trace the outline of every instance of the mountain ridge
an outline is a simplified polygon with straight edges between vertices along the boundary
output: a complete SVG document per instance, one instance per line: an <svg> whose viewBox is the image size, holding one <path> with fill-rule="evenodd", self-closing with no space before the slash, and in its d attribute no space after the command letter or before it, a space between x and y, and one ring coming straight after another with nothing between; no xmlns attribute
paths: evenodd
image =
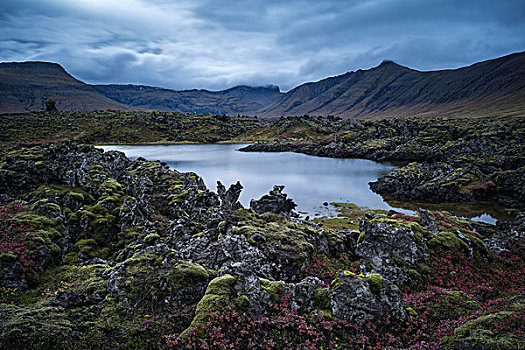
<svg viewBox="0 0 525 350"><path fill-rule="evenodd" d="M28 62L22 62L0 63L0 113L21 113L36 110L42 110L45 105L45 101L50 98L56 100L58 109L72 111L106 109L128 110L133 109L97 93L93 87L73 77L59 63L32 61Z"/></svg>
<svg viewBox="0 0 525 350"><path fill-rule="evenodd" d="M42 109L47 98L55 99L60 110L88 110L105 109L128 110L132 109L168 111L203 114L255 115L264 117L300 115L336 115L346 117L371 118L386 118L400 116L444 116L467 115L525 114L525 52L518 52L501 57L474 63L468 66L452 69L428 71L420 71L386 59L377 66L366 70L361 69L311 82L304 83L286 92L281 92L277 85L259 86L238 85L224 90L212 91L206 89L174 90L143 85L89 85L73 77L59 64L42 62L0 63L0 91L4 92L0 100L0 112L8 113Z"/></svg>

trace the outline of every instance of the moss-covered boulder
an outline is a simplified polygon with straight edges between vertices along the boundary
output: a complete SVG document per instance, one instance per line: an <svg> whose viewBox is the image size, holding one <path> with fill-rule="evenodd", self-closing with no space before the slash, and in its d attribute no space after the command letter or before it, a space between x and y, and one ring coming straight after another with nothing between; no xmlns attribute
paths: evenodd
<svg viewBox="0 0 525 350"><path fill-rule="evenodd" d="M408 271L419 261L425 258L426 254L426 247L425 243L426 237L430 234L427 229L412 218L413 221L399 220L395 217L390 217L384 214L378 214L372 217L362 217L360 220L360 234L356 248L356 254L361 258L363 266L363 270L377 272L398 284L404 284L408 282L410 278Z"/></svg>
<svg viewBox="0 0 525 350"><path fill-rule="evenodd" d="M403 301L403 294L399 288L389 281L378 274L356 274L350 271L344 271L337 274L336 280L332 283L333 287L329 292L330 304L331 310L334 316L362 326L370 322L376 322L387 319L393 323L399 323L404 321L406 317L406 307Z"/></svg>
<svg viewBox="0 0 525 350"><path fill-rule="evenodd" d="M446 337L442 340L443 347L447 349L469 349L498 350L502 349L507 350L524 348L525 344L522 336L523 328L523 317L514 312L502 311L496 313L485 315L469 321L454 330L454 336Z"/></svg>
<svg viewBox="0 0 525 350"><path fill-rule="evenodd" d="M199 301L204 294L209 281L215 277L215 271L206 269L199 265L177 259L170 251L153 253L140 252L116 266L107 272L108 280L108 287L112 297L127 301L131 309L135 312L142 310L154 309L157 313L166 310L188 304L193 304Z"/></svg>

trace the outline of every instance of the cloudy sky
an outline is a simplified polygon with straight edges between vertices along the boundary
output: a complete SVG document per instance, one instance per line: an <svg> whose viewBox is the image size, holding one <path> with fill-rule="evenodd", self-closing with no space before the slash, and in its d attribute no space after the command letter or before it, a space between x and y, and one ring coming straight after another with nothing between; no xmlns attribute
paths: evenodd
<svg viewBox="0 0 525 350"><path fill-rule="evenodd" d="M525 0L264 0L258 1L240 0L0 0L0 61L51 61L59 63L73 76L90 83L133 83L178 89L199 88L218 90L241 84L254 85L278 84L284 92L304 82L317 80L349 71L377 66L384 59L391 59L403 65L422 70L454 68L525 49Z"/></svg>

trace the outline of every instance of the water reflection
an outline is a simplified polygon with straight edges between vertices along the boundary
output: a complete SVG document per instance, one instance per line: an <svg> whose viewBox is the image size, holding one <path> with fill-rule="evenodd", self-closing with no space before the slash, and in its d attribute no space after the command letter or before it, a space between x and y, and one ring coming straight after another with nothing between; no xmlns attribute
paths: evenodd
<svg viewBox="0 0 525 350"><path fill-rule="evenodd" d="M287 152L283 153L248 153L235 151L245 145L233 144L222 144L218 145L173 145L151 146L102 146L106 150L122 150L131 160L141 156L147 159L164 161L172 168L182 172L192 171L202 177L209 188L215 191L217 179L227 186L239 180L244 187L240 200L247 207L251 198L258 198L269 191L274 184L285 185L285 191L298 205L298 211L313 213L324 202L351 202L361 206L380 209L391 209L392 207L369 189L368 182L376 179L394 167L389 164L384 164L362 159L337 159L316 157Z"/></svg>
<svg viewBox="0 0 525 350"><path fill-rule="evenodd" d="M435 204L398 202L388 198L384 199L369 189L368 182L373 181L393 168L392 164L360 159L340 159L316 157L291 152L277 153L252 153L238 152L237 150L245 145L233 144L203 145L192 144L188 145L124 146L101 146L106 150L118 150L123 152L130 158L143 157L147 159L164 161L172 168L182 172L193 171L203 178L208 188L215 190L217 180L221 181L225 186L240 181L244 187L240 200L244 206L248 206L250 199L260 197L265 194L276 184L285 185L285 191L298 205L297 210L312 215L323 210L321 203L326 202L347 202L374 209L393 209L407 213L422 208L453 211L455 214L487 222L495 222L494 218L505 219L511 217L505 210L490 204Z"/></svg>
<svg viewBox="0 0 525 350"><path fill-rule="evenodd" d="M504 207L497 203L491 202L459 203L435 203L413 202L404 202L393 199L391 196L383 195L383 199L390 205L396 208L402 208L407 210L416 211L420 208L432 210L449 211L459 216L471 219L475 221L480 221L494 224L498 220L508 221L514 219L518 212L518 210Z"/></svg>

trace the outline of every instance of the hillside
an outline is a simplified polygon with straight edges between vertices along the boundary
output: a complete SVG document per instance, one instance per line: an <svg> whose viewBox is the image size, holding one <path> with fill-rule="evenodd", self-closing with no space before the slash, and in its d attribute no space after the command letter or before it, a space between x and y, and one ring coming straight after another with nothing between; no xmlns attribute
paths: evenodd
<svg viewBox="0 0 525 350"><path fill-rule="evenodd" d="M525 110L525 53L517 53L500 58L475 64L471 66L453 70L422 72L403 67L391 61L385 61L377 67L364 71L360 70L335 77L325 79L318 82L304 84L290 91L279 102L260 111L259 115L300 115L304 114L319 115L334 115L369 118L374 117L465 115L523 114Z"/></svg>
<svg viewBox="0 0 525 350"><path fill-rule="evenodd" d="M72 77L59 64L43 62L26 62L22 63L0 63L0 113L18 113L39 110L43 110L46 99L51 98L57 102L57 108L61 110L75 111L84 110L105 110L109 109L122 110L132 109L100 94L91 86Z"/></svg>
<svg viewBox="0 0 525 350"><path fill-rule="evenodd" d="M229 115L243 114L250 115L261 109L279 102L281 94L277 86L260 87L238 86L222 91L195 90L177 91L146 86L126 85L96 85L95 89L105 96L123 104L135 107L187 113Z"/></svg>
<svg viewBox="0 0 525 350"><path fill-rule="evenodd" d="M400 116L423 116L430 117L453 116L520 116L525 114L525 53L521 52L457 69L423 72L404 67L391 61L385 61L375 68L356 71L310 83L303 84L283 94L277 86L259 87L239 86L220 91L196 90L178 91L147 86L125 85L89 85L75 79L57 64L38 62L0 64L0 112L20 112L42 109L46 99L50 97L56 100L59 109L71 111L80 110L115 109L146 109L184 113L241 115L270 117L274 116L313 115L367 118L386 118Z"/></svg>

